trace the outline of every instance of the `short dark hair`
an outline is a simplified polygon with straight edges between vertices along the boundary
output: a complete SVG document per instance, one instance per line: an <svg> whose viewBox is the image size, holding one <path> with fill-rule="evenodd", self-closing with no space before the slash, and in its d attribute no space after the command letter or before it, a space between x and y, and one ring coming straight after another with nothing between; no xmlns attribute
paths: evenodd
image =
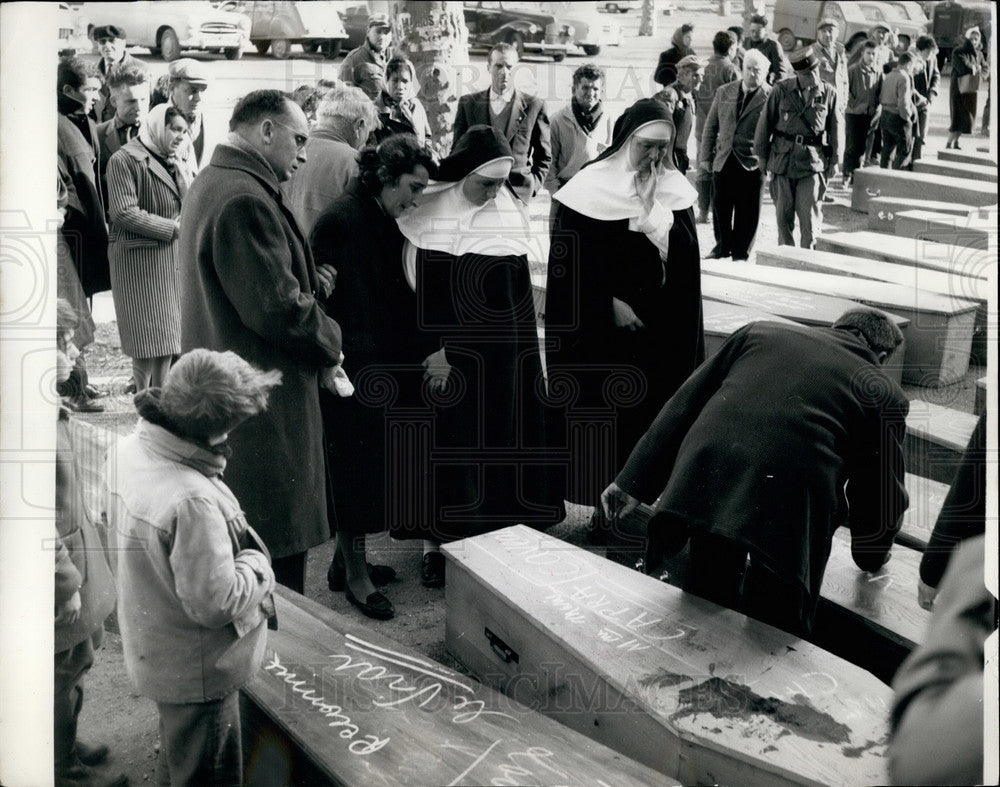
<svg viewBox="0 0 1000 787"><path fill-rule="evenodd" d="M911 51L905 51L899 54L897 62L897 67L904 67L909 65L913 62L916 57Z"/></svg>
<svg viewBox="0 0 1000 787"><path fill-rule="evenodd" d="M900 329L886 313L871 308L859 308L849 310L841 315L833 324L833 328L853 330L861 334L873 352L878 353L885 352L890 355L903 341L903 335Z"/></svg>
<svg viewBox="0 0 1000 787"><path fill-rule="evenodd" d="M338 87L339 83L334 80L320 79L314 85L303 84L296 88L290 97L303 111L309 117L314 117L319 101Z"/></svg>
<svg viewBox="0 0 1000 787"><path fill-rule="evenodd" d="M487 64L492 65L492 57L494 53L505 54L512 51L517 57L517 51L514 46L505 42L494 45L488 55Z"/></svg>
<svg viewBox="0 0 1000 787"><path fill-rule="evenodd" d="M918 51L926 51L938 49L938 45L933 37L929 35L922 35L917 38L915 46Z"/></svg>
<svg viewBox="0 0 1000 787"><path fill-rule="evenodd" d="M758 14L756 14L750 17L750 24L758 24L762 26L767 27L769 22L766 16Z"/></svg>
<svg viewBox="0 0 1000 787"><path fill-rule="evenodd" d="M176 117L181 117L187 125L188 121L184 114L175 106L171 105L166 108L164 115L164 125L168 125Z"/></svg>
<svg viewBox="0 0 1000 787"><path fill-rule="evenodd" d="M57 69L57 90L61 92L63 87L67 85L77 91L88 79L100 77L95 65L74 56L60 59Z"/></svg>
<svg viewBox="0 0 1000 787"><path fill-rule="evenodd" d="M409 70L411 79L416 79L416 71L414 65L407 57L400 55L396 55L390 59L386 65L384 78L386 82L389 77L403 70L404 68Z"/></svg>
<svg viewBox="0 0 1000 787"><path fill-rule="evenodd" d="M738 41L743 35L744 31L742 26L734 25L727 28L727 30L735 35Z"/></svg>
<svg viewBox="0 0 1000 787"><path fill-rule="evenodd" d="M288 113L286 102L291 101L287 94L277 89L261 89L252 92L240 98L235 107L229 123L229 130L233 131L242 126L256 123L268 117L285 117Z"/></svg>
<svg viewBox="0 0 1000 787"><path fill-rule="evenodd" d="M366 147L358 154L359 180L370 193L378 194L384 186L396 184L402 175L413 173L417 166L423 166L432 178L437 174L437 167L432 156L420 143L414 135L405 133L391 135L377 146Z"/></svg>
<svg viewBox="0 0 1000 787"><path fill-rule="evenodd" d="M695 28L694 24L690 23L685 23L680 26L680 30L681 36L693 32Z"/></svg>
<svg viewBox="0 0 1000 787"><path fill-rule="evenodd" d="M599 81L603 84L606 84L606 75L603 69L591 63L587 63L577 68L572 75L572 84L574 89L580 81L584 79L595 81Z"/></svg>
<svg viewBox="0 0 1000 787"><path fill-rule="evenodd" d="M862 47L864 49L877 50L878 46L872 39L867 39L863 42Z"/></svg>
<svg viewBox="0 0 1000 787"><path fill-rule="evenodd" d="M143 67L135 62L127 61L113 67L107 72L106 83L109 89L113 90L122 87L131 87L149 83L150 73Z"/></svg>
<svg viewBox="0 0 1000 787"><path fill-rule="evenodd" d="M736 41L733 35L730 31L726 30L717 32L714 37L712 42L713 50L717 55L726 55L733 46L735 45Z"/></svg>

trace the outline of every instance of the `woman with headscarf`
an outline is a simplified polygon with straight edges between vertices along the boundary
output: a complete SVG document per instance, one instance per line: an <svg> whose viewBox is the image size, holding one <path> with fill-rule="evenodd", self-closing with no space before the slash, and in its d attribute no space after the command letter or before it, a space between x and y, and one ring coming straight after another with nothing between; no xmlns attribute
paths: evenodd
<svg viewBox="0 0 1000 787"><path fill-rule="evenodd" d="M692 44L694 24L684 23L674 31L671 40L672 46L660 54L654 74L654 81L663 86L670 84L675 80L677 72L677 64L684 58L695 53Z"/></svg>
<svg viewBox="0 0 1000 787"><path fill-rule="evenodd" d="M188 124L180 111L171 105L162 104L151 109L137 136L110 157L107 172L109 191L109 252L112 292L123 353L132 358L134 379L137 391L162 385L172 362L181 351L180 297L175 280L177 245L181 204L192 178L189 163L180 156Z"/></svg>
<svg viewBox="0 0 1000 787"><path fill-rule="evenodd" d="M958 141L961 135L972 133L976 115L979 85L983 74L987 71L985 58L980 47L982 36L979 27L972 27L965 31L965 38L962 44L952 51L952 69L950 89L950 107L951 121L946 148L959 148Z"/></svg>
<svg viewBox="0 0 1000 787"><path fill-rule="evenodd" d="M374 132L376 140L380 142L394 134L406 133L414 135L424 147L430 149L431 143L431 131L425 108L415 96L415 68L410 60L402 56L394 56L386 65L384 83L379 95L375 102L380 126Z"/></svg>
<svg viewBox="0 0 1000 787"><path fill-rule="evenodd" d="M449 156L440 162L437 181L427 188L422 204L399 219L400 228L408 241L404 259L418 298L421 331L435 338L441 350L426 360L435 409L427 465L416 470L426 474L425 504L408 528L393 528L394 538L424 538L423 584L433 587L444 584L444 560L437 547L442 543L520 523L543 528L563 520L562 485L552 479L555 469L547 451L547 415L533 299L527 256L534 243L526 210L507 182L514 161L508 142L489 125L469 127Z"/></svg>
<svg viewBox="0 0 1000 787"><path fill-rule="evenodd" d="M567 403L568 444L572 479L565 498L596 506L600 517L600 494L669 397L705 358L700 287L700 255L692 207L698 197L695 189L675 167L672 152L675 133L668 108L655 99L642 99L631 106L616 123L612 146L586 165L552 198L559 203L552 229L545 313L549 392Z"/></svg>
<svg viewBox="0 0 1000 787"><path fill-rule="evenodd" d="M337 549L328 572L328 585L332 591L345 591L347 600L369 617L386 620L395 614L391 603L376 587L396 577L392 567L366 564L365 535L385 531L399 484L398 466L391 464L387 444L387 415L390 405L404 406L400 393L419 391L423 358L439 348L417 331L416 298L405 277L401 258L404 241L396 220L414 207L436 168L430 155L414 135L402 134L390 137L376 147L365 148L359 155L359 172L345 190L316 221L310 240L317 266L327 265L336 270L335 287L325 304L327 312L340 325L343 336L344 365L355 388L353 395L337 396L321 390L321 403L333 493L331 521L336 523ZM386 385L396 392L396 397L386 398Z"/></svg>

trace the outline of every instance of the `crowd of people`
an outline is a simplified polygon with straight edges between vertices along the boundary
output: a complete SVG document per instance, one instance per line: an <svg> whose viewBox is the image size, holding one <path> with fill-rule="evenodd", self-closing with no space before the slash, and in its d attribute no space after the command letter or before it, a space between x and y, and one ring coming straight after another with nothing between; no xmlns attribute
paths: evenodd
<svg viewBox="0 0 1000 787"><path fill-rule="evenodd" d="M102 58L96 67L69 56L58 67L60 254L60 390L69 411L99 411L101 393L88 382L83 350L94 335L88 298L111 289L124 353L131 358L138 426L108 456L105 499L114 580L101 550L74 549L69 536L96 544L72 476L61 479L59 534L68 551L57 567L57 632L72 619L74 636L57 637L56 783L121 783L98 769L108 751L76 740L82 681L116 592L127 671L138 691L157 702L160 718L159 777L166 783L236 782L241 774L238 693L260 662L276 582L303 593L308 550L336 537L328 585L373 620L394 616L384 591L396 568L368 563L364 538L377 532L422 541L421 583L439 589L447 580L440 544L522 522L542 529L564 520L566 500L595 506L594 528L612 528L642 502L655 504L648 531L652 555L675 553L691 540L692 591L799 634L809 634L834 529L848 525L861 569L883 566L907 505L901 447L908 401L881 368L902 341L897 327L879 311L853 309L827 330L762 323L738 331L705 363L697 222L713 220L715 241L708 257L748 260L758 230L764 184L774 198L780 243L813 245L828 181L842 162L845 177L873 154L872 127L881 128L881 165L909 166L926 134L926 107L938 87L933 39L920 38L914 51L895 53L877 25L850 64L831 18L820 22L816 43L786 57L757 15L745 40L739 27L718 31L707 63L691 49L691 25L681 25L654 70L662 89L611 119L604 105L605 74L592 63L575 69L570 102L549 118L543 101L513 86L517 50L503 43L489 53L490 88L460 98L450 148L441 156L416 88L415 65L393 50L390 20L375 13L365 43L346 57L338 82L249 92L233 108L227 137L206 157L200 97L211 86L204 64L183 58L154 86L143 64L125 52L126 32L111 25L92 31ZM553 195L543 341L527 262L539 255L526 206L545 188ZM956 134L969 133L976 106L960 77L985 73L975 30L967 32L968 46L956 50L952 95Z"/></svg>

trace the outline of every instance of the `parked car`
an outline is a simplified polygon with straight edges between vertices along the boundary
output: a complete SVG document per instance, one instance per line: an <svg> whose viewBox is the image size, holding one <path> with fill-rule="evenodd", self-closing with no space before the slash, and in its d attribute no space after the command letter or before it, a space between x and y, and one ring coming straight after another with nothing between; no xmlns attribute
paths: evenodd
<svg viewBox="0 0 1000 787"><path fill-rule="evenodd" d="M927 31L927 23L905 19L888 2L852 2L848 0L775 0L773 19L773 28L777 33L777 40L786 52L815 41L816 26L823 17L830 17L838 21L838 39L849 52L860 42L865 40L871 27L877 22L884 22L907 43Z"/></svg>
<svg viewBox="0 0 1000 787"><path fill-rule="evenodd" d="M469 48L489 49L499 43L508 43L515 47L520 58L528 54L550 55L558 63L565 58L568 48L573 45L575 32L572 25L563 19L539 9L538 3L466 2L464 6L464 15L469 34Z"/></svg>
<svg viewBox="0 0 1000 787"><path fill-rule="evenodd" d="M283 59L289 57L293 45L300 44L305 52L311 54L321 51L326 58L333 58L340 54L343 44L348 38L339 13L344 3L320 0L309 2L292 2L288 0L275 0L262 1L241 0L231 5L239 8L251 21L250 40L260 54L266 54L269 50L274 58Z"/></svg>
<svg viewBox="0 0 1000 787"><path fill-rule="evenodd" d="M366 3L352 3L340 8L340 16L347 38L342 47L349 51L363 44L367 36L368 9Z"/></svg>
<svg viewBox="0 0 1000 787"><path fill-rule="evenodd" d="M611 13L626 13L631 10L641 10L642 3L641 0L614 0L611 2L597 2L596 7L601 10Z"/></svg>
<svg viewBox="0 0 1000 787"><path fill-rule="evenodd" d="M239 59L250 32L250 19L242 14L215 7L209 2L174 0L157 0L121 3L107 2L86 2L80 8L78 23L88 32L95 26L113 24L125 29L128 45L145 47L165 61L175 60L186 50L221 52L230 60Z"/></svg>
<svg viewBox="0 0 1000 787"><path fill-rule="evenodd" d="M89 38L86 23L81 20L82 2L60 2L57 14L58 24L58 51L62 54L74 54L79 51L90 51L94 47L93 43Z"/></svg>
<svg viewBox="0 0 1000 787"><path fill-rule="evenodd" d="M982 48L988 53L992 36L991 23L991 7L994 3L983 0L963 0L959 2L948 0L934 4L931 31L939 47L938 58L941 67L950 62L952 50L964 40L964 31L975 25L979 26L983 34Z"/></svg>
<svg viewBox="0 0 1000 787"><path fill-rule="evenodd" d="M622 27L621 23L610 17L599 15L597 11L585 4L576 2L546 2L534 4L541 10L551 13L561 21L572 26L574 31L572 44L588 56L596 56L604 46L616 46L621 44Z"/></svg>

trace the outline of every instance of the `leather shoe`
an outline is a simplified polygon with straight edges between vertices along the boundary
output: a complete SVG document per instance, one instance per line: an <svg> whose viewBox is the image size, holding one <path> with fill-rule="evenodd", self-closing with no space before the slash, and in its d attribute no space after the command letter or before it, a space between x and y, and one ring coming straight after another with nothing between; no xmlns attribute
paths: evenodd
<svg viewBox="0 0 1000 787"><path fill-rule="evenodd" d="M75 753L68 759L68 762L55 765L54 780L56 787L125 787L128 783L127 777L122 773L110 775L83 763Z"/></svg>
<svg viewBox="0 0 1000 787"><path fill-rule="evenodd" d="M108 392L97 388L91 384L87 383L83 388L84 395L90 399L96 399L106 397Z"/></svg>
<svg viewBox="0 0 1000 787"><path fill-rule="evenodd" d="M390 601L381 592L376 591L368 595L364 602L361 601L355 597L350 588L345 588L345 595L348 601L359 608L366 616L376 619L383 620L391 619L394 615L394 609Z"/></svg>
<svg viewBox="0 0 1000 787"><path fill-rule="evenodd" d="M87 398L83 393L73 397L63 399L64 404L70 409L79 413L100 413L105 411L104 405Z"/></svg>
<svg viewBox="0 0 1000 787"><path fill-rule="evenodd" d="M84 765L91 766L96 766L106 761L109 755L109 747L105 744L97 744L91 745L77 739L75 746L75 750L78 758Z"/></svg>
<svg viewBox="0 0 1000 787"><path fill-rule="evenodd" d="M328 586L331 591L338 592L343 591L346 586L346 568L340 553L336 553L327 571ZM384 565L366 563L369 577L375 586L382 586L396 579L397 573L394 568Z"/></svg>
<svg viewBox="0 0 1000 787"><path fill-rule="evenodd" d="M707 259L722 259L730 256L730 253L717 248L713 248L705 257Z"/></svg>
<svg viewBox="0 0 1000 787"><path fill-rule="evenodd" d="M439 552L430 552L423 555L421 569L421 584L426 587L431 588L442 588L445 584L445 557Z"/></svg>

